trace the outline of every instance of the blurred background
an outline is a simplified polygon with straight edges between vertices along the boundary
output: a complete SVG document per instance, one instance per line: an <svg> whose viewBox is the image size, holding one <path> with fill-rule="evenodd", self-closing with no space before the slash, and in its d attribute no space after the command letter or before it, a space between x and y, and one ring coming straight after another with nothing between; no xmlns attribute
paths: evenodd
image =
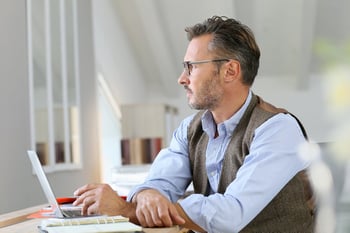
<svg viewBox="0 0 350 233"><path fill-rule="evenodd" d="M350 124L348 120L350 104L350 17L348 13L350 2L346 0L217 0L83 0L2 0L0 4L0 29L3 33L0 39L0 75L2 82L0 96L2 112L0 127L2 154L0 161L0 185L5 188L1 190L0 214L46 202L26 156L26 150L32 149L37 151L57 196L70 195L77 187L90 182L106 182L118 187L129 187L143 179L158 150L168 144L173 131L182 119L193 112L187 105L184 90L176 82L183 68L181 63L188 43L184 29L214 15L233 17L251 27L262 52L259 72L252 90L276 106L284 107L299 117L308 132L310 141L321 147L320 155L331 175L332 204L337 213L338 233L346 229L350 187L348 176L348 162L350 154ZM325 177L319 176L318 180L322 182Z"/></svg>

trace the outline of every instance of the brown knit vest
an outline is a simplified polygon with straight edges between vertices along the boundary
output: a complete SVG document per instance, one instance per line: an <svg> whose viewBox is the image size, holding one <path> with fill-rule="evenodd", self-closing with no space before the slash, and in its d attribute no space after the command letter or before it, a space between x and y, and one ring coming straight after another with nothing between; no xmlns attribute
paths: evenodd
<svg viewBox="0 0 350 233"><path fill-rule="evenodd" d="M241 232L253 233L289 233L309 233L313 232L314 224L314 219L313 215L314 209L314 201L311 188L307 177L305 171L301 171L289 181L279 193L274 198ZM252 99L242 118L234 131L233 135L225 152L222 170L218 190L218 192L223 194L230 183L236 178L236 174L243 162L245 157L249 152L250 145L253 139L255 129L277 113L281 113L290 114L286 110L277 108L266 102L257 96L253 94ZM207 134L203 132L201 122L201 117L205 111L199 111L190 124L188 130L189 154L192 172L194 191L208 196L209 186L206 170L205 162L208 139ZM301 123L295 116L291 114L297 121L306 139L307 138L305 130ZM235 216L230 217L235 218Z"/></svg>

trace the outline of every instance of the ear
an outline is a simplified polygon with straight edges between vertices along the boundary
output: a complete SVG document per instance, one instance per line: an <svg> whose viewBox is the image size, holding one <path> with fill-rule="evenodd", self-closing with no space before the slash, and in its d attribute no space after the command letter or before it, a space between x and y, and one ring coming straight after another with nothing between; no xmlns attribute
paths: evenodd
<svg viewBox="0 0 350 233"><path fill-rule="evenodd" d="M241 76L241 72L240 65L239 61L233 60L231 60L225 64L226 69L225 71L224 80L229 82L237 79Z"/></svg>

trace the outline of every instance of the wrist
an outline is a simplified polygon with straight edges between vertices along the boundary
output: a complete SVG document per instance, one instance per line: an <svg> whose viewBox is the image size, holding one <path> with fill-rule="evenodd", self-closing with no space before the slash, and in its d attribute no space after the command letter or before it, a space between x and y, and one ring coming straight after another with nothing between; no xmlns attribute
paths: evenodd
<svg viewBox="0 0 350 233"><path fill-rule="evenodd" d="M136 215L136 203L129 202L125 202L125 204L121 210L121 215L125 217L129 218L129 221L139 225L139 222Z"/></svg>
<svg viewBox="0 0 350 233"><path fill-rule="evenodd" d="M138 197L144 193L150 190L151 189L143 189L135 193L133 197L132 197L130 201L133 203L137 203Z"/></svg>

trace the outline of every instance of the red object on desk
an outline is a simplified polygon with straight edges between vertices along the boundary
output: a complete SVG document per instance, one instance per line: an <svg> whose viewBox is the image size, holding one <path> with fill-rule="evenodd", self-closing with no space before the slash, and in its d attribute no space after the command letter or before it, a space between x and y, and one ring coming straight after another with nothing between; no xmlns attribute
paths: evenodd
<svg viewBox="0 0 350 233"><path fill-rule="evenodd" d="M43 208L38 211L28 215L27 218L31 219L36 218L47 218L52 217L53 212L51 208L49 207L45 207L47 208Z"/></svg>
<svg viewBox="0 0 350 233"><path fill-rule="evenodd" d="M51 214L53 213L51 208L49 207L51 206L46 206L48 207L43 208L40 210L27 216L27 218L48 218L53 216ZM69 204L73 203L76 199L76 197L58 197L56 199L59 205L64 204Z"/></svg>
<svg viewBox="0 0 350 233"><path fill-rule="evenodd" d="M60 204L69 204L73 203L76 199L76 197L60 197L56 198L56 199L59 205Z"/></svg>
<svg viewBox="0 0 350 233"><path fill-rule="evenodd" d="M78 197L60 197L56 198L56 199L59 205L60 204L70 204L74 202L77 198ZM124 200L126 200L127 197L125 196L119 196Z"/></svg>

